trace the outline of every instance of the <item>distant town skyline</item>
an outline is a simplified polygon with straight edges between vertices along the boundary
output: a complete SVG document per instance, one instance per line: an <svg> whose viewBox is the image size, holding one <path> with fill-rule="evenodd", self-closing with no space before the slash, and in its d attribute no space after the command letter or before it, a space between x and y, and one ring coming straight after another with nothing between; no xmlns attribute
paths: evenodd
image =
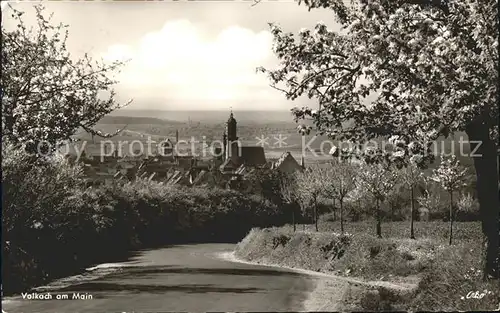
<svg viewBox="0 0 500 313"><path fill-rule="evenodd" d="M269 31L268 22L277 22L287 31L297 32L302 28L312 28L317 22L322 21L332 28L338 27L333 21L333 13L326 10L313 10L309 13L305 6L286 1L262 2L253 6L251 1L218 2L195 1L191 2L123 2L119 1L99 2L52 2L44 2L47 13L54 13L53 22L62 22L69 25L68 50L75 56L81 56L86 52L95 58L110 62L114 60L130 60L115 78L119 81L115 88L119 101L125 101L131 97L134 101L127 109L162 110L227 110L231 107L235 110L288 110L295 105L311 104L314 100L300 99L294 102L286 100L284 95L270 87L266 75L255 73L258 66L273 68L278 62L272 51L272 36ZM34 23L34 2L11 2L12 7L26 12L27 24ZM8 13L9 9L4 6L2 15L5 27L15 27Z"/></svg>

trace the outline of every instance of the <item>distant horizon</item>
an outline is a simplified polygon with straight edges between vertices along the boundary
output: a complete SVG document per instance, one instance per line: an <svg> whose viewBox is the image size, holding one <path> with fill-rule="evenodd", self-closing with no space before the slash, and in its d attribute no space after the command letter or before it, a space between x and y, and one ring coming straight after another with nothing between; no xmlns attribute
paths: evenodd
<svg viewBox="0 0 500 313"><path fill-rule="evenodd" d="M258 112L289 112L292 110L290 109L269 109L265 110L261 109L234 109L228 108L227 110L225 109L143 109L129 108L123 107L125 108L118 109L112 112L117 112L122 110L133 111L180 111L184 112L189 111L206 111L227 112L231 112L229 111L238 112L243 112L247 111Z"/></svg>
<svg viewBox="0 0 500 313"><path fill-rule="evenodd" d="M145 117L183 122L188 121L194 122L217 123L227 120L231 111L231 108L223 109L216 108L198 109L193 109L188 107L184 110L171 108L155 109L124 108L113 111L108 114L110 116ZM290 110L278 110L280 109L266 110L233 108L233 110L236 120L245 124L254 123L263 124L277 122L284 122L289 123L295 120Z"/></svg>

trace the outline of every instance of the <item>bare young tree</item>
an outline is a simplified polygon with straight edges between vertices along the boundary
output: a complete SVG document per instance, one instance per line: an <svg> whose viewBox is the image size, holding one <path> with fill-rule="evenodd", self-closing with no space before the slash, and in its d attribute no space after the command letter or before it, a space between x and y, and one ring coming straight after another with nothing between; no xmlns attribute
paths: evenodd
<svg viewBox="0 0 500 313"><path fill-rule="evenodd" d="M397 182L397 177L396 172L392 167L379 163L377 164L365 164L359 171L359 182L371 195L375 201L375 215L377 223L376 226L376 233L379 238L381 238L381 216L380 205L385 201L392 191Z"/></svg>
<svg viewBox="0 0 500 313"><path fill-rule="evenodd" d="M454 155L448 158L442 158L440 165L437 169L434 170L431 179L440 184L443 189L449 193L449 215L450 221L449 242L450 246L452 244L453 224L453 192L458 191L463 187L466 186L466 179L467 169L461 166L457 158Z"/></svg>

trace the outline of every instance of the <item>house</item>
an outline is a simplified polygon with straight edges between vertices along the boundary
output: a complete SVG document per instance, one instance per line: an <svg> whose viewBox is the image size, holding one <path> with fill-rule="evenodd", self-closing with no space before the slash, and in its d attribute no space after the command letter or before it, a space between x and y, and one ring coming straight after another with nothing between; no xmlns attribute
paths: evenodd
<svg viewBox="0 0 500 313"><path fill-rule="evenodd" d="M251 167L260 167L266 165L266 159L263 147L257 146L242 146L241 149L240 147L241 151L240 163Z"/></svg>
<svg viewBox="0 0 500 313"><path fill-rule="evenodd" d="M292 174L297 171L302 171L305 167L304 163L304 159L302 156L301 163L300 165L296 160L291 154L290 152L285 152L277 161L273 163L272 168L274 170L278 170L286 174Z"/></svg>

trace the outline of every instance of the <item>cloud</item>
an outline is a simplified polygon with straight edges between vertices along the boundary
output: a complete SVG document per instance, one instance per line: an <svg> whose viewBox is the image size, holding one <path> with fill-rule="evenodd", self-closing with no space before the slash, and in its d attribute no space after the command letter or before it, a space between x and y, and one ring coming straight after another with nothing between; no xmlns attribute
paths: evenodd
<svg viewBox="0 0 500 313"><path fill-rule="evenodd" d="M110 46L104 54L105 61L130 60L117 78L120 82L118 90L137 102L148 97L178 102L181 109L183 100L190 103L198 101L202 103L220 100L247 102L252 99L283 100L283 96L268 86L269 83L265 75L256 73L256 66L271 66L277 62L272 52L272 35L267 31L256 32L237 26L231 26L224 29L215 36L210 37L205 34L200 27L184 19L168 21L161 30L148 33L135 45L125 45L117 44ZM263 106L269 108L269 103Z"/></svg>

